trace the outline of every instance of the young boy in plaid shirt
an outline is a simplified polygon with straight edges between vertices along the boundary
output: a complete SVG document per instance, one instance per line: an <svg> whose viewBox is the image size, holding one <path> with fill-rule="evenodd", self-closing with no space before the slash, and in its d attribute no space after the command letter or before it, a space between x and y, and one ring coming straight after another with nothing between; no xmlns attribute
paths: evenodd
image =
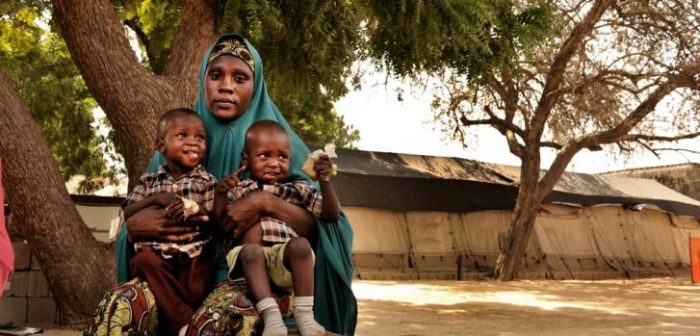
<svg viewBox="0 0 700 336"><path fill-rule="evenodd" d="M234 247L227 255L230 278L236 278L243 274L264 323L263 336L288 335L277 303L272 294L269 281L281 289L294 294L294 316L301 336L325 335L325 329L315 321L313 312L314 270L314 253L307 239L298 235L291 227L281 220L263 216L258 223L242 230L238 229L234 233L234 239L240 239L240 245ZM305 181L286 182L291 157L289 137L285 129L275 121L265 120L253 124L247 129L244 152L242 156L243 168L226 177L220 184L215 196L215 213L219 219L224 217L225 205L258 190L269 192L287 201L307 209L317 217L327 221L337 221L340 212L338 199L330 181L333 165L328 156L323 156L315 162L314 169L319 177L321 196L317 193L313 185ZM252 178L239 180L238 174L246 168Z"/></svg>
<svg viewBox="0 0 700 336"><path fill-rule="evenodd" d="M204 124L200 116L192 109L180 108L168 111L159 120L156 148L164 156L166 163L160 166L156 173L147 173L141 176L137 185L123 203L125 219L129 218L141 210L150 207L164 208L169 218L181 222L187 222L188 217L194 216L209 215L213 207L213 201L217 182L215 177L207 172L201 165L206 153L206 137ZM159 315L159 330L169 335L184 334L191 317L209 291L214 268L210 261L202 255L209 240L208 235L198 229L188 241L135 241L135 255L130 262L131 274L146 281L154 295ZM184 225L197 225L194 221Z"/></svg>

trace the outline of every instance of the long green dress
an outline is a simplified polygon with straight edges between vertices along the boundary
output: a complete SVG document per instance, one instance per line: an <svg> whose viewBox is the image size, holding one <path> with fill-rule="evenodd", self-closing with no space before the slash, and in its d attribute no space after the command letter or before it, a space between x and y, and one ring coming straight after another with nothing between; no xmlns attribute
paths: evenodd
<svg viewBox="0 0 700 336"><path fill-rule="evenodd" d="M194 108L206 122L208 152L205 161L206 169L220 180L240 166L240 154L243 150L245 130L255 121L268 119L276 121L286 128L291 140L292 162L289 173L290 179L310 179L300 168L309 152L308 148L289 125L268 95L263 74L262 60L256 49L243 37L233 34L222 35L208 50L200 62L198 98ZM351 262L352 230L346 217L342 213L338 222L325 222L317 219L318 240L315 249L316 256L315 277L315 311L317 321L330 331L346 335L354 335L357 315L357 303L351 288L353 269ZM249 109L236 119L228 122L222 122L213 117L205 105L204 96L204 83L208 59L212 49L220 40L235 38L244 41L254 59L254 92ZM213 257L218 267L215 279L219 284L195 315L189 335L209 334L214 335L252 335L259 331L259 318L244 294L245 287L227 280L227 268L222 244L218 244ZM137 312L129 311L129 318L112 316L114 311L127 309L125 305L134 307L132 297L146 297L151 294L146 285L141 281L132 280L106 295L96 314L95 321L85 334L106 334L95 330L101 326L103 331L121 329L143 334L151 334L139 327L155 325L148 317L157 316L154 305L140 304L146 308ZM130 280L129 262L134 250L127 240L126 230L122 227L116 243L118 280L123 283ZM153 171L163 162L162 155L155 153L148 170ZM290 301L282 301L280 307L284 307Z"/></svg>

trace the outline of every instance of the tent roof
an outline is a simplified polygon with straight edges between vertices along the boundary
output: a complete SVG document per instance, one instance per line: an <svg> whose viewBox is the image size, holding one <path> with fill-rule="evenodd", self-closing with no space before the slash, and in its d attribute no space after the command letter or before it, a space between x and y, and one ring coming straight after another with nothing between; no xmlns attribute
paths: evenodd
<svg viewBox="0 0 700 336"><path fill-rule="evenodd" d="M468 184L481 191L471 198L478 199L480 206L476 209L510 207L514 202L515 189L519 181L520 167L485 163L467 159L365 151L344 149L338 149L337 163L341 174L376 178L384 181L387 188L392 189L390 181L398 183L414 180L416 184L421 184L420 180L434 180L433 185L428 184L426 188L435 189L444 188L445 181L460 187L449 192L450 198L440 197L429 197L430 190L412 189L405 186L401 187L403 193L416 193L425 195L420 202L428 204L419 207L441 207L446 210L470 209L469 202L464 199L453 201L460 188L464 189ZM653 180L609 175L599 175L565 172L545 201L552 202L564 202L585 205L612 203L627 205L652 204L667 211L700 217L700 202L673 190ZM372 206L372 200L382 204L386 199L386 195L373 196L365 192L361 195L364 205ZM488 195L489 190L502 190L494 194ZM397 203L391 207L405 208ZM489 206L488 198L494 202L493 206ZM402 202L398 198L395 203ZM451 205L441 205L456 202ZM367 179L366 183L373 183Z"/></svg>

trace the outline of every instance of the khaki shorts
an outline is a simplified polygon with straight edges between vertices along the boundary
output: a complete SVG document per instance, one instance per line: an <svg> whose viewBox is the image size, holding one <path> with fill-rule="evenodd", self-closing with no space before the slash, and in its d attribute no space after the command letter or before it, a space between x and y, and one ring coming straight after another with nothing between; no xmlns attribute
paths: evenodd
<svg viewBox="0 0 700 336"><path fill-rule="evenodd" d="M278 287L289 293L293 293L293 287L292 276L288 269L284 265L284 251L287 243L280 243L270 246L263 246L264 254L266 262L267 273L271 282ZM227 260L229 277L231 277L236 265L238 256L241 250L244 245L238 245L228 252L226 259Z"/></svg>

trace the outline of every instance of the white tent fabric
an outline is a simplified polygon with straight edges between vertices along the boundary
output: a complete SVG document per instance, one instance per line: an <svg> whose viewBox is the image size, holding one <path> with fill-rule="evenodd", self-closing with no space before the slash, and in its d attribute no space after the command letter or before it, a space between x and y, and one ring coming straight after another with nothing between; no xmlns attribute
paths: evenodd
<svg viewBox="0 0 700 336"><path fill-rule="evenodd" d="M671 275L687 272L689 265L688 238L690 233L700 234L700 223L696 218L679 216L651 208L635 210L612 204L587 207L547 204L539 212L529 246L526 252L521 278L598 279L624 276ZM345 207L355 231L355 241L353 252L357 276L364 279L462 279L483 277L493 270L499 253L499 235L503 236L507 231L511 217L511 211L481 211L466 213L435 211L409 211L405 212L356 207Z"/></svg>

